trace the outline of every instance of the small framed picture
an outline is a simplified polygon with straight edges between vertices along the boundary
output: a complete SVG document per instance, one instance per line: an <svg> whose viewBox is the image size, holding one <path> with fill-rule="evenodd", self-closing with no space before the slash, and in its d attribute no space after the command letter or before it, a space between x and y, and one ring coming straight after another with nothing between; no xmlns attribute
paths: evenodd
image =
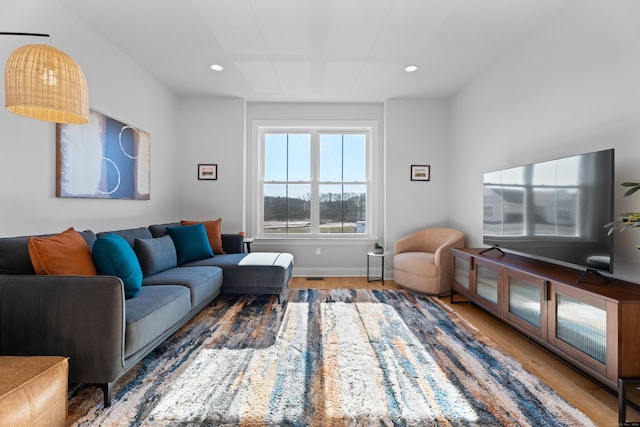
<svg viewBox="0 0 640 427"><path fill-rule="evenodd" d="M198 180L217 180L217 164L198 164Z"/></svg>
<svg viewBox="0 0 640 427"><path fill-rule="evenodd" d="M430 181L430 165L411 165L411 181Z"/></svg>

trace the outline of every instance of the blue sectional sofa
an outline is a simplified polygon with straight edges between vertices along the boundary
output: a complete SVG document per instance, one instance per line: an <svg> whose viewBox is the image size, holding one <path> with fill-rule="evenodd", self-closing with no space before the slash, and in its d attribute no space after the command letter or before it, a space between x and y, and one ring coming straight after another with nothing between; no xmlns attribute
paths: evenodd
<svg viewBox="0 0 640 427"><path fill-rule="evenodd" d="M286 253L243 253L243 241L239 235L221 234L223 253L206 255L180 264L180 242L167 232L187 230L179 223L169 223L129 229L95 233L91 231L79 232L97 265L122 271L123 257L119 255L97 259L98 247L103 248L106 241L126 242L123 249L126 254L135 254L124 274L45 275L37 274L29 237L0 238L0 355L56 355L69 357L69 383L96 384L103 389L105 406L110 406L113 383L190 319L222 293L276 294L285 294L293 267L293 256ZM137 273L141 283L131 288L132 279ZM186 239L188 247L194 239ZM56 236L38 236L43 239Z"/></svg>

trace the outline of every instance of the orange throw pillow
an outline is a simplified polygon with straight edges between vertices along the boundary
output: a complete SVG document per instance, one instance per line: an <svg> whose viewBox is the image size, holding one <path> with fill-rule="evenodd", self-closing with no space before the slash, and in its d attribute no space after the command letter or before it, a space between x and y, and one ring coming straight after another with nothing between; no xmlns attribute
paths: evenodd
<svg viewBox="0 0 640 427"><path fill-rule="evenodd" d="M43 275L78 275L85 276L98 275L93 261L89 246L79 233L71 227L63 232L51 237L30 237L28 248L30 257L36 274Z"/></svg>
<svg viewBox="0 0 640 427"><path fill-rule="evenodd" d="M203 223L212 249L215 254L226 254L222 247L221 226L222 219L218 218L217 220L201 221L181 221L181 225L194 225L198 224Z"/></svg>

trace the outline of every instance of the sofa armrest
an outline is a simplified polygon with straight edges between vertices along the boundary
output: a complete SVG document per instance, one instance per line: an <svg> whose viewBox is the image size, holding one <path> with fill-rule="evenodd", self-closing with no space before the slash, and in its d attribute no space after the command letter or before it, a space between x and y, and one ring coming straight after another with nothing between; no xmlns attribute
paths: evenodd
<svg viewBox="0 0 640 427"><path fill-rule="evenodd" d="M394 255L407 252L424 252L423 241L423 237L421 236L425 233L419 231L410 234L397 240L394 245Z"/></svg>
<svg viewBox="0 0 640 427"><path fill-rule="evenodd" d="M243 239L240 234L221 233L222 240L222 244L223 248L226 253L244 253Z"/></svg>
<svg viewBox="0 0 640 427"><path fill-rule="evenodd" d="M125 312L123 283L120 279L110 276L48 276L26 275L0 275L0 355L56 355L69 357L69 382L74 383L106 383L114 381L123 370Z"/></svg>
<svg viewBox="0 0 640 427"><path fill-rule="evenodd" d="M463 237L456 237L451 239L447 242L440 246L436 251L434 255L434 260L437 266L444 265L448 260L450 263L451 257L451 252L450 252L452 248L460 248L464 247L464 242ZM446 253L447 260L444 258Z"/></svg>

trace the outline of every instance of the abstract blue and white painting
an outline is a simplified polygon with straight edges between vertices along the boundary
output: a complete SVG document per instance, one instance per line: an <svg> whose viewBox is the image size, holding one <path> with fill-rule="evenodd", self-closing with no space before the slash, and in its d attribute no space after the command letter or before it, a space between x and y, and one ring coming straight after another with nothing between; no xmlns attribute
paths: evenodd
<svg viewBox="0 0 640 427"><path fill-rule="evenodd" d="M149 133L106 116L91 109L89 123L81 125L57 124L57 179L56 196L61 197L129 199L150 200L150 137Z"/></svg>

